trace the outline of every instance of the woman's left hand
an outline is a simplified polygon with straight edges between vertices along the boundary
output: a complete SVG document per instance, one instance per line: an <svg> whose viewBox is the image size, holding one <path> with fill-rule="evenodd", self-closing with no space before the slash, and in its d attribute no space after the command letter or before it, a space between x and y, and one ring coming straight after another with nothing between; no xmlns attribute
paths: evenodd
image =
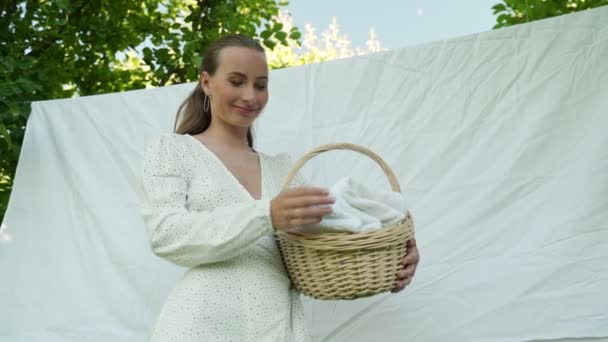
<svg viewBox="0 0 608 342"><path fill-rule="evenodd" d="M419 263L420 257L416 244L416 240L413 238L407 241L407 253L402 262L404 266L403 270L399 271L397 275L397 281L394 287L391 292L396 293L402 291L406 286L410 284L415 274L418 263Z"/></svg>

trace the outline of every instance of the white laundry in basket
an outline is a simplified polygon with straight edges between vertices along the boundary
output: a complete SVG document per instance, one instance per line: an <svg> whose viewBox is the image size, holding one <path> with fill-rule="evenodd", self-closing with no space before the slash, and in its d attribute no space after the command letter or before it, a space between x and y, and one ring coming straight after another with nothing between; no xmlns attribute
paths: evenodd
<svg viewBox="0 0 608 342"><path fill-rule="evenodd" d="M395 223L403 219L407 210L406 200L403 194L389 190L383 190L373 189L355 181L349 177L344 177L330 187L330 195L335 197L336 201L332 206L332 213L324 217L320 224L307 225L300 228L306 232L343 231L356 233L359 232L366 232L382 228L383 226Z"/></svg>

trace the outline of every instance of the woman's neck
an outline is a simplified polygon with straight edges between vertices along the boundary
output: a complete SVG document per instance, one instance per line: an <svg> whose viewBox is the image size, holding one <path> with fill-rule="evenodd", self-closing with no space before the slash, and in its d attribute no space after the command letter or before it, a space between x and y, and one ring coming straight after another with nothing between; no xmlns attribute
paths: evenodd
<svg viewBox="0 0 608 342"><path fill-rule="evenodd" d="M245 151L243 150L251 151L251 148L248 143L247 134L247 130L237 129L226 129L218 127L214 127L214 125L210 125L210 127L199 135L205 140L203 141L217 146L221 146L227 150L238 151Z"/></svg>

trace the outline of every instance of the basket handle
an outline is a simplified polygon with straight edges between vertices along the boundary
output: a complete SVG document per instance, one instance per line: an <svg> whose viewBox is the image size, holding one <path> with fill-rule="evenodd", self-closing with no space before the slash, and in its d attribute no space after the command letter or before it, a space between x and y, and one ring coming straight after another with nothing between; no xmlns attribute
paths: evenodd
<svg viewBox="0 0 608 342"><path fill-rule="evenodd" d="M393 191L397 192L401 192L399 183L393 171L381 157L371 150L362 146L350 143L334 143L322 145L311 150L297 160L288 175L282 189L285 190L293 179L297 173L306 162L316 156L322 153L333 150L349 150L361 153L367 156L376 162L382 169L382 170L387 177Z"/></svg>

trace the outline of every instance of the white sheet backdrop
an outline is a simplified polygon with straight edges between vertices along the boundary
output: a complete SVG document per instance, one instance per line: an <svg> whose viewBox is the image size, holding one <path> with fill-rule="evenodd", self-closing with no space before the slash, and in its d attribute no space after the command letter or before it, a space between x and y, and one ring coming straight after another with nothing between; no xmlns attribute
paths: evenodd
<svg viewBox="0 0 608 342"><path fill-rule="evenodd" d="M349 141L367 146L378 152L395 170L413 209L422 260L415 282L402 295L389 294L351 302L322 302L304 299L314 341L457 341L608 340L608 63L608 7L524 25L362 57L271 72L271 102L257 126L257 148L270 153L288 151L296 157L312 147L328 142ZM150 253L138 209L138 182L143 146L149 138L171 129L175 110L193 84L157 89L35 103L29 121L10 205L4 222L13 240L0 242L0 341L118 341L144 341L166 293L182 271ZM376 186L389 186L370 160L354 153L332 152L311 161L305 168L312 181L327 185L346 173Z"/></svg>

